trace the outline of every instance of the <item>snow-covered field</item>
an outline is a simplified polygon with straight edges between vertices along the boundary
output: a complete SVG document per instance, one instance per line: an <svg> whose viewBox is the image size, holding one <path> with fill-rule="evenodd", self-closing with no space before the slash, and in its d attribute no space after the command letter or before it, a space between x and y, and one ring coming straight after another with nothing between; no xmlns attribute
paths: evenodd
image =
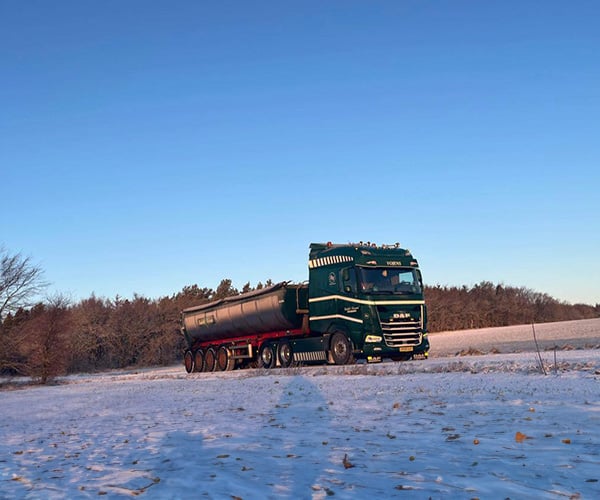
<svg viewBox="0 0 600 500"><path fill-rule="evenodd" d="M536 350L536 340L540 350L589 349L600 349L600 318L593 319L524 325L434 333L430 333L431 349L430 356L444 356L453 355L463 351L475 350L483 353L494 352L508 353L513 352L532 351Z"/></svg>
<svg viewBox="0 0 600 500"><path fill-rule="evenodd" d="M0 392L0 498L126 498L134 496L153 498L364 498L600 498L600 350L583 350L552 353L541 353L548 375L542 375L536 353L440 358L414 362L338 367L320 366L267 371L249 370L215 374L185 374L182 367L66 378L63 385Z"/></svg>

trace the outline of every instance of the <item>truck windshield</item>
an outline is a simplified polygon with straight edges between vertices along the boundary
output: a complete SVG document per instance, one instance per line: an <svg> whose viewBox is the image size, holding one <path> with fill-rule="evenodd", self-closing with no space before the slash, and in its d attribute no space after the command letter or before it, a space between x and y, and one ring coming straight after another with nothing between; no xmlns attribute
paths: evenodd
<svg viewBox="0 0 600 500"><path fill-rule="evenodd" d="M373 268L357 267L360 290L364 293L373 294L397 294L401 295L412 294L422 294L422 289L420 275L417 269L409 268L382 268L384 267Z"/></svg>

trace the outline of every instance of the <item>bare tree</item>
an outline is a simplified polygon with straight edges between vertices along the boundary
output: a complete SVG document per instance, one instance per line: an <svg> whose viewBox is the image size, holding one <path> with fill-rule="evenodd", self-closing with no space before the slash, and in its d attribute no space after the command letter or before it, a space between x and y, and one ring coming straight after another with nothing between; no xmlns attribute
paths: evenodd
<svg viewBox="0 0 600 500"><path fill-rule="evenodd" d="M73 325L72 334L69 339L69 349L71 356L69 371L73 372L90 371L111 367L106 359L109 352L106 340L109 336L107 327L112 311L110 301L92 295L90 298L83 300L71 308L73 315Z"/></svg>
<svg viewBox="0 0 600 500"><path fill-rule="evenodd" d="M155 334L158 328L157 311L156 305L153 301L142 296L134 295L133 299L122 300L118 298L113 302L113 308L108 324L108 336L106 340L110 351L112 362L115 367L123 368L128 366L139 365L145 351L149 345L149 341Z"/></svg>
<svg viewBox="0 0 600 500"><path fill-rule="evenodd" d="M11 375L26 374L26 356L23 351L24 337L22 334L22 326L30 317L30 311L22 308L16 311L14 315L10 313L0 322L0 374Z"/></svg>
<svg viewBox="0 0 600 500"><path fill-rule="evenodd" d="M19 253L12 255L0 245L0 372L13 374L24 372L25 361L22 352L23 337L20 333L20 324L28 318L28 313L26 309L32 305L32 301L47 285L43 279L43 273L41 269L33 264L28 257L24 257Z"/></svg>
<svg viewBox="0 0 600 500"><path fill-rule="evenodd" d="M32 299L46 288L47 284L43 278L43 271L32 263L30 257L25 257L19 253L12 255L7 252L3 247L0 247L0 322L4 319L7 314L16 312L20 307L25 308L32 306Z"/></svg>
<svg viewBox="0 0 600 500"><path fill-rule="evenodd" d="M37 304L31 311L31 319L24 324L22 333L27 340L24 346L27 358L27 373L44 384L56 376L65 374L69 362L68 341L73 324L72 319L72 313L68 299L61 295L55 295L47 300L46 304Z"/></svg>

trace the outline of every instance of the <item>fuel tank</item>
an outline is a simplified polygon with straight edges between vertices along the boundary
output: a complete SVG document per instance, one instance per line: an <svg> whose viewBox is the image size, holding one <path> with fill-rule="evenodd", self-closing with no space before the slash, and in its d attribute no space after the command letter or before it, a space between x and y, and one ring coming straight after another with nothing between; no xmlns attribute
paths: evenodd
<svg viewBox="0 0 600 500"><path fill-rule="evenodd" d="M282 331L300 328L302 324L302 315L300 311L308 309L308 286L282 282L267 288L184 309L182 313L182 322L186 335L190 340L202 342L222 341L231 338L277 331Z"/></svg>

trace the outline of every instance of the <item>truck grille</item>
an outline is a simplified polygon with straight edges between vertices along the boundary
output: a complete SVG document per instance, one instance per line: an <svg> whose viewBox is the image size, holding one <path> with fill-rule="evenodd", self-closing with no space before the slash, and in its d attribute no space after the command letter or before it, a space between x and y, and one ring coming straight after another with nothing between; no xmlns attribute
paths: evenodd
<svg viewBox="0 0 600 500"><path fill-rule="evenodd" d="M422 341L422 330L420 310L412 312L405 312L389 311L387 307L379 305L378 309L379 317L385 343L389 347L418 346Z"/></svg>

